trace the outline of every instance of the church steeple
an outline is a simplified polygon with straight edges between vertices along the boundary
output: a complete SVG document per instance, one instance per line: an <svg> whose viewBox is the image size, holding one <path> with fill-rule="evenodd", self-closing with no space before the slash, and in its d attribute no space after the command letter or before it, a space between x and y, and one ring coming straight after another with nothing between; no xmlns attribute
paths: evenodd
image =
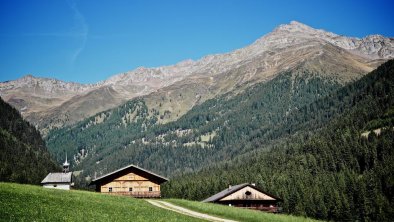
<svg viewBox="0 0 394 222"><path fill-rule="evenodd" d="M69 171L69 165L70 165L67 161L67 153L66 155L66 159L64 163L63 164L63 173L68 173Z"/></svg>

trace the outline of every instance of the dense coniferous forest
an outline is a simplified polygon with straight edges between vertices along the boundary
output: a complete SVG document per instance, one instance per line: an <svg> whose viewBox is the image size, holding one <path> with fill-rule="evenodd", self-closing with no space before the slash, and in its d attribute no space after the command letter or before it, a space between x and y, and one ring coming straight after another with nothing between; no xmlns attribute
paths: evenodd
<svg viewBox="0 0 394 222"><path fill-rule="evenodd" d="M332 220L377 220L386 221L393 217L393 195L394 191L393 164L394 89L393 82L394 61L389 61L378 69L359 80L343 87L333 79L305 71L295 70L283 73L268 82L258 84L235 95L230 93L207 101L195 107L177 121L160 125L158 111L149 109L142 98L133 100L115 109L100 113L73 126L52 131L47 138L47 144L61 162L64 151L75 156L73 164L76 170L83 170L82 176L102 174L128 164L133 163L173 178L162 188L165 196L201 200L221 190L231 184L254 182L264 189L283 198L283 209L288 213ZM85 178L77 178L78 186L86 186Z"/></svg>
<svg viewBox="0 0 394 222"><path fill-rule="evenodd" d="M5 102L0 97L0 177L0 181L35 184L39 184L50 171L59 171L60 167L52 159L39 132L31 125L22 118L18 111Z"/></svg>
<svg viewBox="0 0 394 222"><path fill-rule="evenodd" d="M287 130L293 130L300 127L304 130L270 144L266 143L264 137L256 137L247 143L246 146L256 146L260 148L240 156L232 160L212 165L197 172L189 173L173 178L162 187L163 193L166 197L174 197L201 200L223 189L229 185L247 182L255 182L259 187L284 199L282 206L286 213L301 215L327 220L346 221L391 221L394 217L394 69L394 60L386 63L360 80L345 87L325 98L299 109L290 117L286 120ZM290 123L306 118L310 119L304 123L295 125ZM320 124L329 117L333 117L329 123ZM308 128L315 124L324 126L321 128Z"/></svg>
<svg viewBox="0 0 394 222"><path fill-rule="evenodd" d="M284 121L291 116L294 111L340 88L340 84L314 73L294 71L283 73L271 81L259 84L236 95L228 94L218 98L212 99L194 108L175 122L164 124L158 124L156 110L149 110L142 98L130 101L122 106L99 114L73 126L52 131L46 139L49 148L56 156L60 163L64 157L63 153L68 152L69 156L76 155L75 170L84 169L84 176L105 173L131 163L137 164L143 167L165 175L170 176L186 172L191 172L213 162L229 159L257 148L256 146L244 145L254 138L264 138L267 142L294 133L299 129L295 128L290 130ZM293 125L299 124L303 120L294 119ZM310 124L311 127L317 127L317 124Z"/></svg>
<svg viewBox="0 0 394 222"><path fill-rule="evenodd" d="M74 156L74 169L84 171L76 181L79 186L85 186L86 182L83 177L102 174L132 163L173 178L163 189L163 193L169 197L178 197L201 200L231 184L247 182L256 182L264 189L283 198L285 212L323 219L344 220L387 220L393 216L393 199L392 156L394 115L393 100L393 61L389 61L378 69L363 78L344 87L333 80L315 73L294 71L282 73L269 82L258 84L235 95L229 94L209 100L197 106L175 122L158 124L158 111L149 109L142 98L130 101L122 106L96 115L73 126L52 131L47 138L47 144L61 162L64 151Z"/></svg>

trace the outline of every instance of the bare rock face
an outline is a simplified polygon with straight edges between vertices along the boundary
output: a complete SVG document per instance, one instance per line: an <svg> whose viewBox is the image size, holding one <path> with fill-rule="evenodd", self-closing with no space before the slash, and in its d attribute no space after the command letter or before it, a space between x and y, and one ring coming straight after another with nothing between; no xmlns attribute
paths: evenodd
<svg viewBox="0 0 394 222"><path fill-rule="evenodd" d="M343 49L348 50L361 56L363 56L369 59L390 59L394 58L394 38L387 38L380 35L371 35L361 39L353 37L348 37L339 35L319 29L315 29L304 24L294 21L289 24L281 25L271 33L263 37L255 42L267 46L278 46L279 43L281 47L288 47L295 43L299 43L305 40L319 40L323 42L330 43Z"/></svg>
<svg viewBox="0 0 394 222"><path fill-rule="evenodd" d="M86 85L77 83L69 82L65 82L55 79L45 78L41 78L35 77L31 75L27 75L15 81L6 82L4 83L0 83L1 91L8 89L24 88L27 89L40 89L44 92L53 93L59 93L78 92L82 92L88 90L95 85Z"/></svg>
<svg viewBox="0 0 394 222"><path fill-rule="evenodd" d="M384 37L380 35L371 35L361 39L352 37L346 37L322 30L316 29L295 21L289 24L281 25L249 46L224 54L208 55L196 61L186 60L173 65L154 68L148 68L140 67L135 70L115 75L106 80L93 84L80 84L45 78L37 78L29 75L17 80L0 83L0 96L19 110L24 117L41 129L44 133L52 128L74 123L98 112L119 106L126 101L136 97L143 97L150 108L164 112L171 113L164 122L173 120L180 117L195 105L215 96L232 91L236 92L259 82L268 81L280 73L289 70L307 70L324 75L334 77L338 82L343 83L359 78L386 60L394 58L394 39Z"/></svg>
<svg viewBox="0 0 394 222"><path fill-rule="evenodd" d="M27 75L14 81L4 82L0 83L0 94L5 100L9 102L15 107L24 115L28 114L32 111L42 111L54 106L58 105L74 96L91 90L95 88L95 85L87 85L70 82L64 82L59 80L47 78L39 78L31 75Z"/></svg>

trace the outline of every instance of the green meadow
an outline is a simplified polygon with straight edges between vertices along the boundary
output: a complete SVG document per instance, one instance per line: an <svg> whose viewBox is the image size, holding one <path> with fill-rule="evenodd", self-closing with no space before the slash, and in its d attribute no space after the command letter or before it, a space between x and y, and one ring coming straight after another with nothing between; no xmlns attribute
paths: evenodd
<svg viewBox="0 0 394 222"><path fill-rule="evenodd" d="M240 221L249 222L259 222L263 221L276 222L308 222L317 221L312 219L303 217L281 214L266 213L260 211L236 208L223 205L209 203L205 203L193 201L177 199L166 199L165 201L199 212L204 213L222 218Z"/></svg>
<svg viewBox="0 0 394 222"><path fill-rule="evenodd" d="M204 221L156 207L151 205L144 200L127 197L111 196L92 192L72 190L68 191L49 189L38 186L7 183L0 183L0 221L156 221Z"/></svg>
<svg viewBox="0 0 394 222"><path fill-rule="evenodd" d="M69 191L41 188L41 186L28 185L11 183L0 183L0 221L152 221L156 222L163 221L205 221L153 206L144 200L127 197L107 195L93 192L73 190ZM214 204L175 199L166 199L165 201L199 212L223 218L241 221L275 221L279 222L286 221L298 222L313 221L312 219L287 215L274 214L242 209Z"/></svg>

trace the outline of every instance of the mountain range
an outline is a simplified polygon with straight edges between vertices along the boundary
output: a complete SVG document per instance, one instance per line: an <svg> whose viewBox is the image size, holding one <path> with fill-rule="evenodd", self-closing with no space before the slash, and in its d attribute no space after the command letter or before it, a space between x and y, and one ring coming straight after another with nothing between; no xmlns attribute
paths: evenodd
<svg viewBox="0 0 394 222"><path fill-rule="evenodd" d="M327 220L389 221L394 215L393 154L394 98L393 93L394 39L378 35L372 35L362 38L347 37L321 30L294 21L289 24L281 25L248 46L223 54L209 55L195 61L185 60L174 65L154 68L140 68L113 76L95 84L79 84L28 75L16 80L0 83L0 95L40 131L52 156L60 163L68 156L74 173L76 187L87 189L92 178L108 173L128 164L134 164L172 178L170 182L163 186L163 196L201 200L230 184L249 182L255 182L268 191L284 199L283 207L285 212ZM38 135L30 125L28 129Z"/></svg>
<svg viewBox="0 0 394 222"><path fill-rule="evenodd" d="M270 81L281 72L288 70L309 70L334 79L342 84L359 78L375 68L384 61L394 57L394 39L372 34L362 39L342 36L322 30L314 29L306 25L294 21L289 24L282 25L248 46L225 54L208 55L196 61L186 60L174 65L154 68L147 68L141 67L134 70L116 75L95 84L81 84L46 78L39 78L29 75L16 80L0 83L0 94L3 99L19 110L24 117L38 128L45 135L52 129L70 125L102 111L116 107L133 98L142 97L150 110L157 110L162 117L159 122L164 123L176 120L196 105L215 97L230 92L237 93L257 83Z"/></svg>

